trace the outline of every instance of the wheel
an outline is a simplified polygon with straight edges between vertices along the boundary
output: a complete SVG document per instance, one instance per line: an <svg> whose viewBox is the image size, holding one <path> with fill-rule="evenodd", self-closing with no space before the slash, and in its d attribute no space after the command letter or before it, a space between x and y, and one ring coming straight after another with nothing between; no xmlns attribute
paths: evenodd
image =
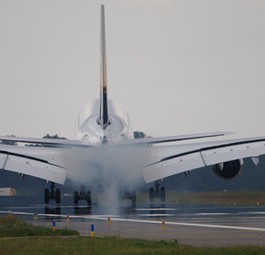
<svg viewBox="0 0 265 255"><path fill-rule="evenodd" d="M92 199L91 198L91 191L88 191L86 195L86 199L88 207L89 206L91 206Z"/></svg>
<svg viewBox="0 0 265 255"><path fill-rule="evenodd" d="M154 201L155 193L154 189L152 186L149 190L149 201L152 202Z"/></svg>
<svg viewBox="0 0 265 255"><path fill-rule="evenodd" d="M57 204L60 204L61 202L61 194L60 189L56 189L55 199Z"/></svg>
<svg viewBox="0 0 265 255"><path fill-rule="evenodd" d="M79 200L84 200L82 199L86 200L86 194L87 196L86 192L81 190L79 194Z"/></svg>
<svg viewBox="0 0 265 255"><path fill-rule="evenodd" d="M166 198L166 196L165 187L161 187L160 198L161 202L165 202Z"/></svg>
<svg viewBox="0 0 265 255"><path fill-rule="evenodd" d="M61 207L59 206L60 207L56 207L55 212L56 215L61 215Z"/></svg>
<svg viewBox="0 0 265 255"><path fill-rule="evenodd" d="M78 205L79 201L79 195L77 191L75 191L74 194L74 205Z"/></svg>
<svg viewBox="0 0 265 255"><path fill-rule="evenodd" d="M131 195L132 208L136 208L136 193L134 190Z"/></svg>
<svg viewBox="0 0 265 255"><path fill-rule="evenodd" d="M45 189L44 194L44 202L45 204L49 204L50 197L49 194L49 189Z"/></svg>

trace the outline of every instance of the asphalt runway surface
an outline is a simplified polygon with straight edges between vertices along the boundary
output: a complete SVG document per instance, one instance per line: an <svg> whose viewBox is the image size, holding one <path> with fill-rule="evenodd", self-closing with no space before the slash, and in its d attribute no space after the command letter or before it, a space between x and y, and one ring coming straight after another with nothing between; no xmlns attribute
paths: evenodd
<svg viewBox="0 0 265 255"><path fill-rule="evenodd" d="M39 225L44 225L52 228L53 219L56 223L56 228L66 228L78 230L82 235L90 236L91 232L91 225L94 224L94 235L99 237L104 236L113 236L135 238L140 238L152 240L171 240L182 244L186 244L196 246L224 246L247 245L265 245L265 207L261 206L250 207L232 206L205 206L201 205L197 206L188 205L165 205L165 207L150 208L150 205L141 205L134 209L122 209L112 210L112 213L106 213L106 208L93 207L89 209L84 206L76 208L70 204L57 207L54 205L47 207L41 204L30 204L24 199L24 205L13 200L10 204L9 198L0 198L0 213L3 215L8 213L12 213L24 218L34 224Z"/></svg>

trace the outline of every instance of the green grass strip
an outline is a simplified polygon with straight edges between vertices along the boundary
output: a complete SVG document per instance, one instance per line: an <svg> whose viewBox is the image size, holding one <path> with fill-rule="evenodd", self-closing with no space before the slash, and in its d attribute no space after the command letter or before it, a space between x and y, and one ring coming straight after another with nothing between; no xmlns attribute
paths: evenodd
<svg viewBox="0 0 265 255"><path fill-rule="evenodd" d="M31 254L68 255L106 255L147 254L159 254L198 255L225 255L229 254L234 255L257 255L265 254L265 247L251 246L229 247L224 248L202 247L195 247L184 245L180 245L177 240L173 241L152 241L136 239L126 239L114 237L98 238L80 237L78 232L66 229L57 229L55 233L49 228L32 225L11 214L0 218L0 255L26 255Z"/></svg>
<svg viewBox="0 0 265 255"><path fill-rule="evenodd" d="M76 231L67 229L59 229L54 232L50 228L39 226L34 226L11 214L9 214L3 217L0 217L0 237L13 237L34 236L53 236L72 235L78 235L80 234ZM0 255L1 255L1 251L0 250Z"/></svg>
<svg viewBox="0 0 265 255"><path fill-rule="evenodd" d="M0 255L6 255L13 254L20 255L37 254L62 255L102 255L116 255L137 254L141 255L148 254L157 254L170 255L174 254L183 255L228 255L254 255L265 254L265 247L258 247L252 246L219 248L203 247L194 247L181 245L176 242L158 241L152 241L133 239L125 239L112 237L104 238L75 237L71 238L49 237L33 237L31 238L16 238L0 239L0 248L1 246Z"/></svg>

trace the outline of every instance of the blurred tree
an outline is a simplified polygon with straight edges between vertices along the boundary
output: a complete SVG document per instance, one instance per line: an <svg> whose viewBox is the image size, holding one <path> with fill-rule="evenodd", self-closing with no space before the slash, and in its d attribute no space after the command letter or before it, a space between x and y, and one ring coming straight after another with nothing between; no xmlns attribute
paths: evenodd
<svg viewBox="0 0 265 255"><path fill-rule="evenodd" d="M53 135L47 134L42 138L49 139L67 139L65 137L61 137L57 134Z"/></svg>
<svg viewBox="0 0 265 255"><path fill-rule="evenodd" d="M2 139L1 144L10 145L17 145L17 143L13 141L3 140ZM5 137L9 137L12 138L17 136L14 135L8 135Z"/></svg>
<svg viewBox="0 0 265 255"><path fill-rule="evenodd" d="M134 131L134 139L143 138L147 137L146 136L144 132L140 131Z"/></svg>

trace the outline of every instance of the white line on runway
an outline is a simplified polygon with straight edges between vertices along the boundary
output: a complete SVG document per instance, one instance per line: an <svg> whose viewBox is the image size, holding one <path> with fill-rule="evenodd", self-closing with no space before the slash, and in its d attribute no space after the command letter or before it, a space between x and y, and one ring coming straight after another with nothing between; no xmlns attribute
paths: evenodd
<svg viewBox="0 0 265 255"><path fill-rule="evenodd" d="M162 222L163 221L148 220L136 219L120 218L116 216L111 215L105 216L107 215L85 215L81 216L69 215L71 216L66 215L46 214L38 214L39 216L43 216L64 218L69 217L73 219L85 219L89 220L90 219L107 221L109 217L111 217L111 221L128 222L136 223L157 224L161 224ZM242 226L235 226L221 225L209 224L193 223L179 222L165 221L163 222L167 225L174 225L192 227L212 228L223 229L240 230L265 232L265 228L246 227ZM33 213L17 212L4 211L0 211L0 214L13 213L11 214L20 215L33 215Z"/></svg>
<svg viewBox="0 0 265 255"><path fill-rule="evenodd" d="M135 211L176 211L179 209L171 208L136 208Z"/></svg>
<svg viewBox="0 0 265 255"><path fill-rule="evenodd" d="M256 231L265 232L265 228L262 228L246 227L221 225L207 224L192 223L178 222L165 221L163 222L167 225L174 225L183 226L196 227L211 228L228 229L237 230ZM161 224L161 221L143 220L132 219L120 218L113 218L112 221L134 222L137 223ZM107 220L107 218L95 217L92 219Z"/></svg>

